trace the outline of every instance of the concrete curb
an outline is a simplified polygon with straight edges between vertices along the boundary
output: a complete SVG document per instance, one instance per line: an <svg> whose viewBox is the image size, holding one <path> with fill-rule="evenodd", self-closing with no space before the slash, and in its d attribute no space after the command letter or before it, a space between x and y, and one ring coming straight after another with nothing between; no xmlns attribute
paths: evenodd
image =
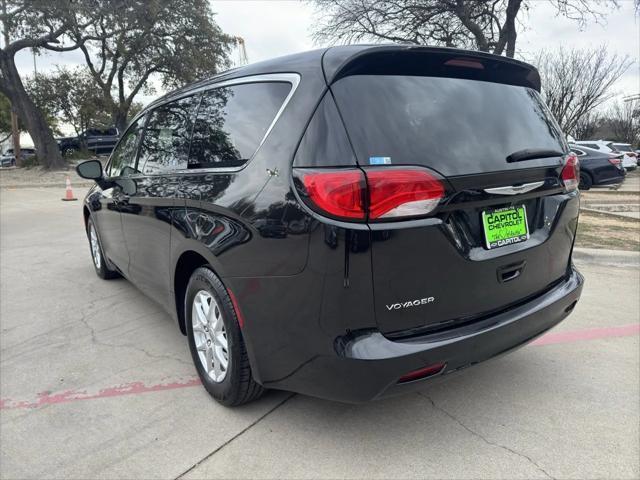
<svg viewBox="0 0 640 480"><path fill-rule="evenodd" d="M617 219L624 220L632 222L636 222L640 221L640 218L636 218L621 214L622 213L612 212L590 208L581 208L579 211L601 216L613 217Z"/></svg>
<svg viewBox="0 0 640 480"><path fill-rule="evenodd" d="M63 182L54 183L38 184L18 184L0 185L0 189L14 189L37 188L56 188L65 189L65 185L63 180ZM72 181L72 187L74 188L79 187L83 188L93 186L94 182L77 182Z"/></svg>
<svg viewBox="0 0 640 480"><path fill-rule="evenodd" d="M593 194L596 196L601 196L621 194L621 195L636 196L640 195L639 191L632 190L628 190L600 189L598 190L592 189L587 192L583 193L588 196Z"/></svg>
<svg viewBox="0 0 640 480"><path fill-rule="evenodd" d="M573 259L579 262L590 263L620 267L640 267L640 251L598 249L575 247L573 251Z"/></svg>

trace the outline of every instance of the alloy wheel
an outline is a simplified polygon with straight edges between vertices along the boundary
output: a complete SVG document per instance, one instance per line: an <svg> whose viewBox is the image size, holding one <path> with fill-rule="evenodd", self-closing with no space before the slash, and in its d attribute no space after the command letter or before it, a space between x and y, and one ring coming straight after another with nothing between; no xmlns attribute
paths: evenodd
<svg viewBox="0 0 640 480"><path fill-rule="evenodd" d="M90 226L90 243L93 261L97 269L100 269L102 260L101 259L101 255L99 243L95 229L92 223Z"/></svg>
<svg viewBox="0 0 640 480"><path fill-rule="evenodd" d="M192 323L195 345L201 363L210 378L214 381L219 383L223 381L227 374L229 363L228 341L222 311L213 296L207 290L200 290L195 295L192 307Z"/></svg>

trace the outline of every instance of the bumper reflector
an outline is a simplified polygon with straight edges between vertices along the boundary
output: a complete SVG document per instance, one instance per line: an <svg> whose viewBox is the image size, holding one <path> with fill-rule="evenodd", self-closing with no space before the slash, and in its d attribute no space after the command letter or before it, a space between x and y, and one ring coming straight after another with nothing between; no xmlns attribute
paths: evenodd
<svg viewBox="0 0 640 480"><path fill-rule="evenodd" d="M398 381L398 383L404 383L425 378L441 373L444 369L446 365L445 363L438 363L436 364L430 365L414 371L408 373L402 376Z"/></svg>

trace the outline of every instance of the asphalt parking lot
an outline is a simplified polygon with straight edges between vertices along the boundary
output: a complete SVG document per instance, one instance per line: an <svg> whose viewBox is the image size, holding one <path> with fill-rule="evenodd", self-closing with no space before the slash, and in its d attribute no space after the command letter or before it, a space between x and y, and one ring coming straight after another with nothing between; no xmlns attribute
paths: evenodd
<svg viewBox="0 0 640 480"><path fill-rule="evenodd" d="M639 478L640 459L640 269L597 260L576 263L587 279L582 300L568 320L534 344L416 393L363 405L345 405L283 392L271 392L258 402L234 410L218 406L197 383L186 341L168 315L125 280L105 281L95 277L82 225L81 202L61 202L62 188L0 189L0 478L595 478Z"/></svg>

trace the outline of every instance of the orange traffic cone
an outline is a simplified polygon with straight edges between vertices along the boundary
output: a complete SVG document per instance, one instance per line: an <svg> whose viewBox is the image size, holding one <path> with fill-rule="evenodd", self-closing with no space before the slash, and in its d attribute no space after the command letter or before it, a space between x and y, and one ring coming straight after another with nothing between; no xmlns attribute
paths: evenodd
<svg viewBox="0 0 640 480"><path fill-rule="evenodd" d="M71 185L70 179L67 175L66 180L66 190L65 197L61 199L64 201L76 201L77 199L78 198L74 197Z"/></svg>

